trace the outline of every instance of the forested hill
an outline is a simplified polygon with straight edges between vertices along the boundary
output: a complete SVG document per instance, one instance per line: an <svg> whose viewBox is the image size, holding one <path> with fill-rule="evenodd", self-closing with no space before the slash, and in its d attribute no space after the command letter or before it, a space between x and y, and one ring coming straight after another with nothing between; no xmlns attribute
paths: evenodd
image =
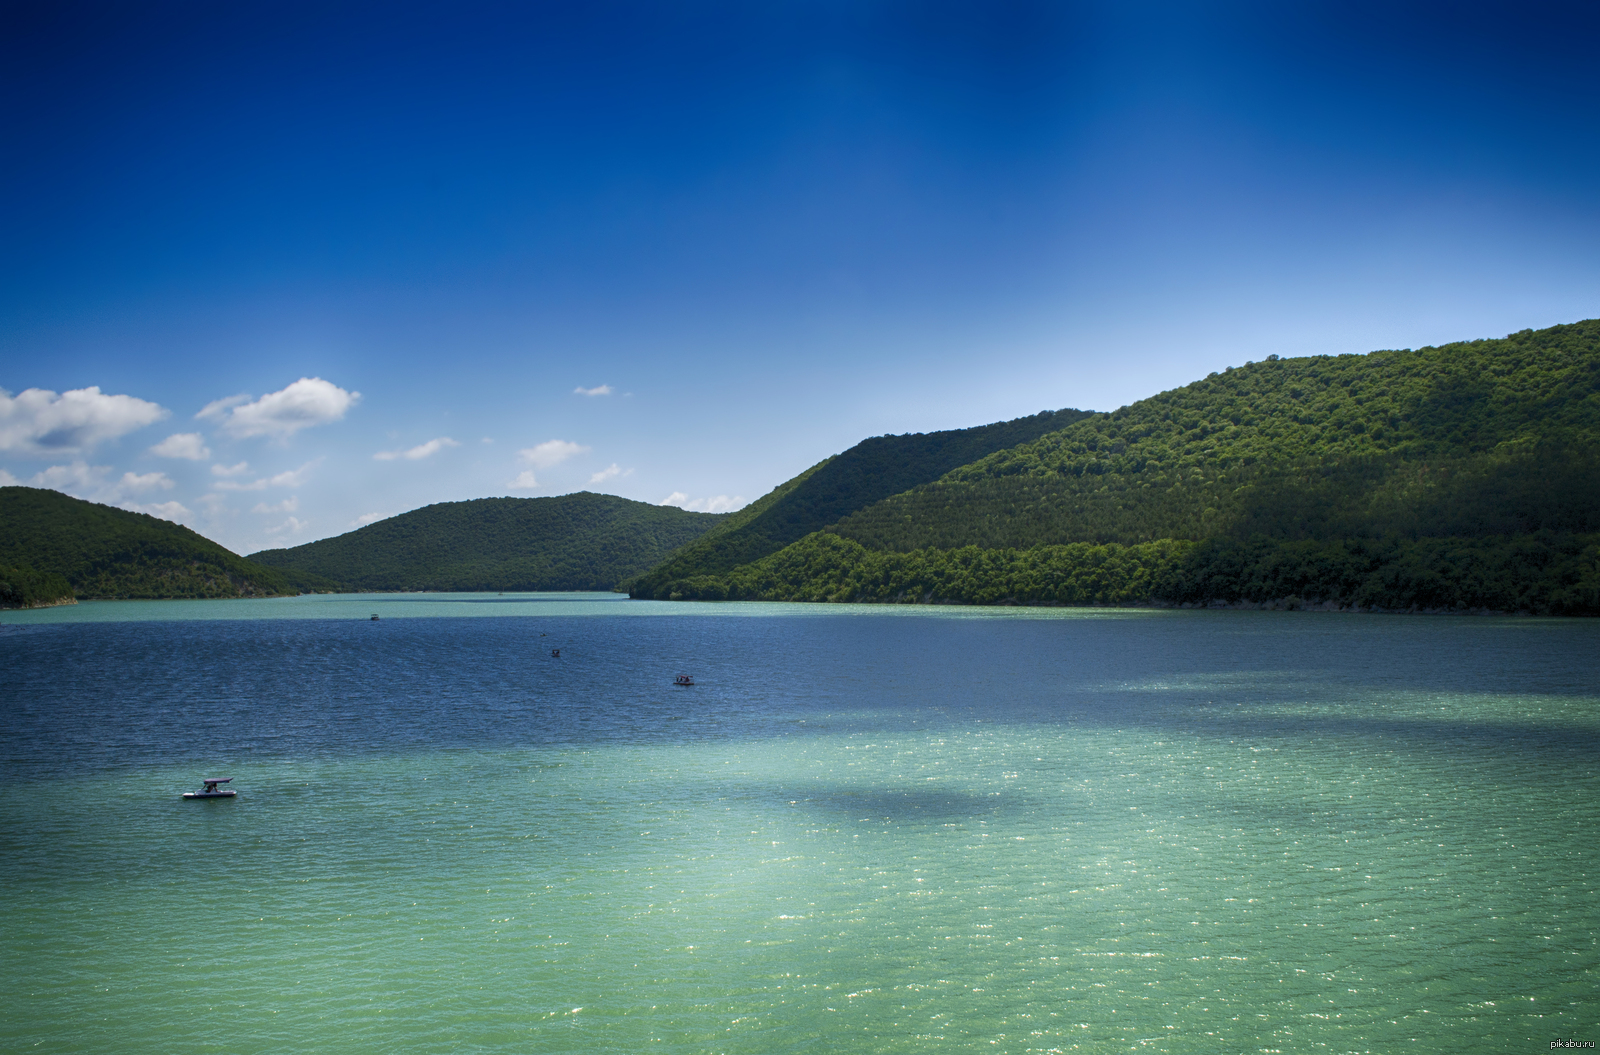
<svg viewBox="0 0 1600 1055"><path fill-rule="evenodd" d="M81 598L218 598L291 594L298 591L282 573L257 565L182 526L158 518L85 501L50 490L14 486L0 488L0 566L7 566L5 602L9 604L49 603L61 579Z"/></svg>
<svg viewBox="0 0 1600 1055"><path fill-rule="evenodd" d="M1409 351L1286 359L1247 364L1106 414L1098 414L955 469L941 478L861 509L776 555L723 575L667 584L679 596L1069 602L1273 603L1600 612L1600 349L1600 319L1533 332Z"/></svg>
<svg viewBox="0 0 1600 1055"><path fill-rule="evenodd" d="M550 498L499 498L435 504L366 526L343 535L292 548L257 552L250 559L282 570L315 574L354 590L470 591L475 590L606 590L662 561L668 554L706 533L726 516L692 512L604 495L585 492Z"/></svg>
<svg viewBox="0 0 1600 1055"><path fill-rule="evenodd" d="M880 500L937 479L953 469L1000 450L1024 443L1089 416L1092 412L1066 409L960 430L873 437L806 470L739 512L661 565L627 584L632 596L668 598L672 582L697 576L715 575L759 559Z"/></svg>

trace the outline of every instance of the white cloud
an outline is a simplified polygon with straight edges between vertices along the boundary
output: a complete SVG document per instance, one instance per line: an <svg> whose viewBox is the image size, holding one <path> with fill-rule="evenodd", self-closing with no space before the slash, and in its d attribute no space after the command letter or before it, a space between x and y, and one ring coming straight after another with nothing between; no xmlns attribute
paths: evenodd
<svg viewBox="0 0 1600 1055"><path fill-rule="evenodd" d="M382 451L373 455L374 459L386 461L395 460L403 458L409 460L420 460L428 457L447 447L460 447L460 442L448 437L438 437L408 450Z"/></svg>
<svg viewBox="0 0 1600 1055"><path fill-rule="evenodd" d="M252 509L252 513L263 514L292 513L298 511L298 496L290 496L281 502L273 504L259 503Z"/></svg>
<svg viewBox="0 0 1600 1055"><path fill-rule="evenodd" d="M491 445L496 441L491 437L485 436L480 441L482 444Z"/></svg>
<svg viewBox="0 0 1600 1055"><path fill-rule="evenodd" d="M743 507L746 501L742 496L719 495L709 499L696 499L691 501L685 493L676 491L657 504L664 505L674 505L689 511L701 511L713 513L729 512Z"/></svg>
<svg viewBox="0 0 1600 1055"><path fill-rule="evenodd" d="M590 484L600 483L606 480L624 474L617 463L612 463L610 466L593 474L590 479Z"/></svg>
<svg viewBox="0 0 1600 1055"><path fill-rule="evenodd" d="M296 534L308 527L310 522L300 520L296 517L290 516L282 523L276 526L265 529L265 534L269 536L284 534Z"/></svg>
<svg viewBox="0 0 1600 1055"><path fill-rule="evenodd" d="M189 509L176 501L171 501L163 503L141 504L129 501L121 503L120 508L135 512L139 512L184 525L193 515Z"/></svg>
<svg viewBox="0 0 1600 1055"><path fill-rule="evenodd" d="M250 401L252 397L248 393L243 393L216 400L205 405L194 417L200 420L215 420L224 417L227 411L236 406Z"/></svg>
<svg viewBox="0 0 1600 1055"><path fill-rule="evenodd" d="M300 429L340 420L361 398L360 393L347 391L324 379L303 377L281 390L265 395L254 401L228 406L229 400L220 400L208 405L200 414L226 414L221 419L221 427L235 437L270 436L284 440Z"/></svg>
<svg viewBox="0 0 1600 1055"><path fill-rule="evenodd" d="M89 450L101 442L119 437L168 416L169 412L157 404L126 395L106 395L96 385L59 394L49 390L31 388L14 397L0 388L0 450L39 454L57 454Z"/></svg>
<svg viewBox="0 0 1600 1055"><path fill-rule="evenodd" d="M110 466L91 466L82 461L75 461L67 465L52 466L36 474L29 482L34 486L52 489L87 500L108 504L123 503L125 507L147 511L145 507L129 505L124 501L130 497L155 491L172 489L176 484L163 472L140 474L125 472L121 478L112 483L109 478L112 471Z"/></svg>
<svg viewBox="0 0 1600 1055"><path fill-rule="evenodd" d="M535 489L539 486L533 470L524 470L506 486L511 490L530 490Z"/></svg>
<svg viewBox="0 0 1600 1055"><path fill-rule="evenodd" d="M155 472L139 475L127 471L114 489L119 496L126 494L139 494L152 490L173 488L174 482L162 472Z"/></svg>
<svg viewBox="0 0 1600 1055"><path fill-rule="evenodd" d="M243 483L231 480L216 481L213 486L219 490L228 491L255 491L264 490L268 484L266 478L259 478L247 483Z"/></svg>
<svg viewBox="0 0 1600 1055"><path fill-rule="evenodd" d="M277 487L300 487L311 470L322 459L316 459L295 470L281 472L270 477L263 477L246 483L227 479L216 481L213 485L216 489L226 491L256 491L263 490L270 486ZM239 465L225 471L230 475L239 469ZM217 472L219 468L214 466L212 472Z"/></svg>
<svg viewBox="0 0 1600 1055"><path fill-rule="evenodd" d="M221 477L231 477L241 475L249 471L249 463L244 460L232 466L225 466L215 463L211 468L212 474Z"/></svg>
<svg viewBox="0 0 1600 1055"><path fill-rule="evenodd" d="M608 384L602 384L592 388L576 387L573 393L588 397L592 397L609 395L613 393L613 389Z"/></svg>
<svg viewBox="0 0 1600 1055"><path fill-rule="evenodd" d="M590 448L568 441L553 439L532 447L520 450L518 454L519 458L538 469L550 468L579 453L587 452Z"/></svg>
<svg viewBox="0 0 1600 1055"><path fill-rule="evenodd" d="M164 457L199 461L210 457L211 452L205 445L203 436L198 433L180 433L171 435L160 443L150 448L149 453Z"/></svg>
<svg viewBox="0 0 1600 1055"><path fill-rule="evenodd" d="M0 468L0 486L18 486L21 482L8 471Z"/></svg>
<svg viewBox="0 0 1600 1055"><path fill-rule="evenodd" d="M315 459L294 470L282 472L272 476L269 481L270 485L276 487L298 487L303 484L310 471L322 459Z"/></svg>
<svg viewBox="0 0 1600 1055"><path fill-rule="evenodd" d="M391 514L375 513L369 513L361 516L352 521L350 527L361 527L381 520L388 519Z"/></svg>
<svg viewBox="0 0 1600 1055"><path fill-rule="evenodd" d="M85 492L102 488L111 470L110 466L92 467L82 461L76 461L68 465L51 466L37 473L30 481L33 486L51 489L83 497Z"/></svg>

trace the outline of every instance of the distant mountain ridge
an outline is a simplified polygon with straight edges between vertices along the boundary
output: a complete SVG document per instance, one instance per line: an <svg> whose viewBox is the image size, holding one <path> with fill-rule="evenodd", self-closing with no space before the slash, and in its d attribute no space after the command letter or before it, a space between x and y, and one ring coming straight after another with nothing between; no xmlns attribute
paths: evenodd
<svg viewBox="0 0 1600 1055"><path fill-rule="evenodd" d="M674 582L723 573L766 556L873 503L939 478L952 470L988 455L1026 442L1089 416L1093 412L1065 409L967 429L872 437L815 465L729 517L726 521L652 570L625 584L632 597L670 599Z"/></svg>
<svg viewBox="0 0 1600 1055"><path fill-rule="evenodd" d="M282 572L316 575L347 590L412 591L539 591L608 590L627 577L639 574L717 526L727 515L701 513L587 492L544 498L493 498L429 505L334 537L292 548L260 551L248 559Z"/></svg>
<svg viewBox="0 0 1600 1055"><path fill-rule="evenodd" d="M1226 371L1109 413L1095 414L954 468L938 478L865 506L767 556L725 571L686 576L656 587L655 596L712 599L947 601L971 603L1157 603L1600 612L1600 319L1579 323L1411 351L1269 360Z"/></svg>
<svg viewBox="0 0 1600 1055"><path fill-rule="evenodd" d="M0 488L0 564L29 573L16 577L12 588L18 592L19 603L47 603L51 576L59 576L79 598L127 599L259 597L299 593L285 574L250 562L185 527L155 517L80 500L52 490L15 486Z"/></svg>

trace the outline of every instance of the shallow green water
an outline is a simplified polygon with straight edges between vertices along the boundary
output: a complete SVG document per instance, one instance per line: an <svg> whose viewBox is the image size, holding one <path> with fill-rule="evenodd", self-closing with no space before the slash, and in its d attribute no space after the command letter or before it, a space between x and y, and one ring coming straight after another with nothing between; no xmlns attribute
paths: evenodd
<svg viewBox="0 0 1600 1055"><path fill-rule="evenodd" d="M1018 611L668 605L585 598L363 598L235 607L223 602L133 609L111 605L4 615L0 655L6 680L0 793L1 1049L23 1051L724 1051L1544 1051L1555 1038L1600 1040L1600 690L1600 626L1591 621L1412 618L1299 613ZM213 768L235 775L235 801L183 803L176 795ZM697 675L693 690L670 686L679 669Z"/></svg>

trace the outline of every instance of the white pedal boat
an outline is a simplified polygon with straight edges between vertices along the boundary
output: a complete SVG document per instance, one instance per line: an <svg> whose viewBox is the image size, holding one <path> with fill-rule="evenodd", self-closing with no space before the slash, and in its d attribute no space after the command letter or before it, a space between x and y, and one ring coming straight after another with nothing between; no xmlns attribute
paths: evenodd
<svg viewBox="0 0 1600 1055"><path fill-rule="evenodd" d="M190 799L232 798L236 796L236 791L231 789L219 788L219 785L230 783L232 778L204 778L202 790L183 793L182 798Z"/></svg>

